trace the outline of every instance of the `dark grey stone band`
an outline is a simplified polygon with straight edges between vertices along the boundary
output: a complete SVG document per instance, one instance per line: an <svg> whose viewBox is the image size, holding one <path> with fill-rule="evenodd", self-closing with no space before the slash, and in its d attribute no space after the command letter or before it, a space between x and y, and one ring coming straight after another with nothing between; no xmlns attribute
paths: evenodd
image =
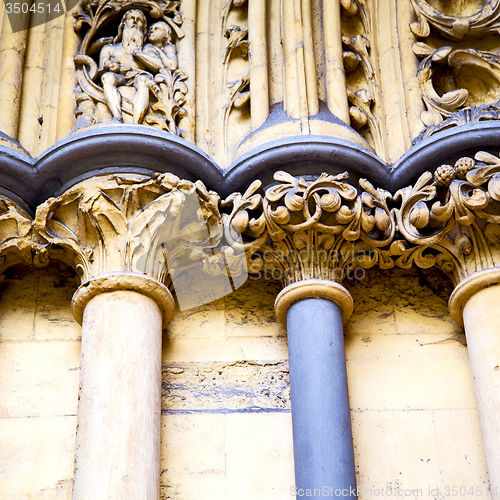
<svg viewBox="0 0 500 500"><path fill-rule="evenodd" d="M273 183L273 174L280 169L297 176L317 176L322 173L336 174L348 171L350 184L356 186L360 177L364 177L375 185L393 193L398 189L413 183L425 170L433 171L442 163L452 163L462 156L474 156L476 152L482 150L498 154L500 142L500 123L496 121L472 123L442 131L420 142L410 150L391 167L370 151L346 140L320 136L298 136L273 140L246 153L224 171L206 154L194 145L181 138L153 128L139 125L110 125L96 126L72 135L55 144L36 159L31 158L17 142L0 133L0 188L2 193L12 194L12 198L33 210L50 197L58 194L83 179L105 173L129 173L150 175L157 172L169 172L187 180L200 180L223 197L235 191L244 191L254 179L260 179L265 186Z"/></svg>

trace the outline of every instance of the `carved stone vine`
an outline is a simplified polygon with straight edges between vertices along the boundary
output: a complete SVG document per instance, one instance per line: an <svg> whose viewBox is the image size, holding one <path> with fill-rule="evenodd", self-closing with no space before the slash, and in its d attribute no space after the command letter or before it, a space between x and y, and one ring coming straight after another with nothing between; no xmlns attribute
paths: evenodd
<svg viewBox="0 0 500 500"><path fill-rule="evenodd" d="M417 74L426 110L421 115L422 122L426 127L414 142L417 142L442 130L467 123L499 118L500 104L500 56L496 53L480 49L477 42L472 49L473 39L490 35L498 36L500 25L500 0L489 0L485 2L460 2L448 3L440 2L441 11L424 0L412 0L412 6L418 19L409 26L417 39L427 39L414 44L412 48L415 55L421 59ZM461 42L454 45L436 44L436 33L454 42ZM487 39L478 42L485 44Z"/></svg>
<svg viewBox="0 0 500 500"><path fill-rule="evenodd" d="M280 183L263 193L260 181L255 181L243 195L233 194L222 204L231 208L231 213L225 220L226 227L242 234L250 272L257 272L266 267L285 286L291 283L312 278L342 281L350 269L357 267L367 268L377 265L384 270L394 267L409 268L415 265L423 268L438 267L446 273L455 285L476 271L500 266L500 158L481 152L474 158L461 158L453 165L441 165L434 173L424 172L415 185L402 188L392 197L388 191L374 188L367 180L360 179L360 192L346 182L347 174L332 176L324 174L314 181L307 181L279 171L274 178Z"/></svg>
<svg viewBox="0 0 500 500"><path fill-rule="evenodd" d="M69 189L58 198L51 198L38 207L33 225L38 239L51 258L66 261L76 270L83 282L106 272L129 271L146 274L168 284L175 272L183 267L184 262L202 261L208 273L224 272L224 266L214 259L210 249L217 245L222 233L222 221L218 210L219 198L215 193L207 191L201 181L194 183L182 180L171 174L158 174L152 177L109 175L93 178L82 182Z"/></svg>
<svg viewBox="0 0 500 500"><path fill-rule="evenodd" d="M187 115L183 107L188 89L186 82L187 76L178 66L175 39L181 39L184 35L182 28L182 17L179 11L180 2L164 0L157 2L146 0L101 0L95 1L83 0L82 11L76 14L75 30L83 37L75 62L78 85L75 91L77 105L76 118L76 129L111 120L128 123L148 124L176 135L183 135L178 126L180 119ZM113 36L107 36L110 29L119 20L120 24Z"/></svg>
<svg viewBox="0 0 500 500"><path fill-rule="evenodd" d="M343 18L347 21L344 24L344 32L348 23L351 27L350 32L354 30L356 34L342 35L344 70L345 68L348 86L347 95L350 106L349 110L352 127L359 131L368 141L372 143L376 151L382 151L382 141L380 119L374 112L377 93L377 83L375 79L375 72L370 53L371 49L370 38L371 34L370 25L370 12L366 0L345 0L341 2ZM368 129L371 137L366 137L366 129Z"/></svg>
<svg viewBox="0 0 500 500"><path fill-rule="evenodd" d="M324 174L311 181L282 172L275 173L276 184L264 190L260 181L254 181L244 194L234 193L223 201L201 183L182 180L171 174L157 174L152 177L136 175L104 175L80 182L56 198L51 198L38 207L34 221L16 203L0 195L0 272L17 263L45 265L52 259L65 261L75 269L83 282L107 272L131 271L152 276L168 285L194 263L208 276L225 275L234 281L235 277L266 270L285 285L312 278L341 282L353 268L378 266L383 269L437 266L445 272L456 285L475 272L500 266L500 158L480 151L472 158L461 158L452 165L441 165L434 173L424 172L414 185L398 190L394 196L361 178L357 189L347 182L347 174L332 175Z"/></svg>
<svg viewBox="0 0 500 500"><path fill-rule="evenodd" d="M228 21L230 12L234 9L242 10L247 8L247 0L231 0L226 6L223 11L223 19L222 32L225 39L226 39L222 62L223 68L223 77L222 88L227 89L224 103L223 122L223 141L224 150L228 145L228 129L229 117L234 109L241 109L249 105L250 99L250 86L249 65L246 74L235 80L228 81L229 66L233 58L239 57L247 61L249 57L248 25L229 25Z"/></svg>

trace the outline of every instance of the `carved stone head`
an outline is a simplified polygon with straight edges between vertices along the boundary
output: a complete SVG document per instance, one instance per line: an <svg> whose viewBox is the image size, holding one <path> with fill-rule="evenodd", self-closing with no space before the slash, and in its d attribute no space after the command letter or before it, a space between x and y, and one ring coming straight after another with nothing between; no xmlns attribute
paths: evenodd
<svg viewBox="0 0 500 500"><path fill-rule="evenodd" d="M118 33L114 40L114 44L119 43L122 41L124 31L128 29L131 30L139 30L142 34L142 43L145 43L147 36L147 22L146 17L142 11L138 9L133 9L126 12L123 17L121 21L118 29Z"/></svg>
<svg viewBox="0 0 500 500"><path fill-rule="evenodd" d="M172 32L171 28L165 21L160 21L155 23L150 27L149 32L149 41L153 44L157 44L163 46L172 43Z"/></svg>

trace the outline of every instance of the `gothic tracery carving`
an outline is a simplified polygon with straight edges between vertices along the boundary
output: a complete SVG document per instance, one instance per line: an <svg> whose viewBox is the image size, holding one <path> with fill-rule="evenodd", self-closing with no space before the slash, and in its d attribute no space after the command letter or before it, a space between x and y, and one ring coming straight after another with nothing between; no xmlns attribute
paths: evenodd
<svg viewBox="0 0 500 500"><path fill-rule="evenodd" d="M76 128L112 120L129 123L148 124L177 135L183 135L178 126L180 119L186 115L183 106L188 89L185 82L187 75L178 67L177 52L173 37L182 38L182 18L179 12L179 1L150 2L146 0L135 1L102 0L98 2L82 2L83 12L76 14L75 30L80 33L85 32L79 52L75 59L78 86L75 92L78 106ZM115 37L97 37L117 18L121 19ZM146 13L156 21L148 25Z"/></svg>

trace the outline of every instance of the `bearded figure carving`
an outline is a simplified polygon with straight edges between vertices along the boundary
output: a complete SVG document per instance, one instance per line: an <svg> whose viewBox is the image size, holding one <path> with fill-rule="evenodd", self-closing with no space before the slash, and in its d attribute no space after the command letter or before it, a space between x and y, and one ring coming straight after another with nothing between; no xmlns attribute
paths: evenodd
<svg viewBox="0 0 500 500"><path fill-rule="evenodd" d="M116 8L111 1L101 2L100 7L90 4L84 6L92 15L79 14L80 19L75 27L79 32L85 23L92 25L85 36L80 52L75 58L78 86L75 92L78 107L76 129L104 122L115 122L150 125L177 135L183 135L177 124L186 114L182 107L188 90L185 83L186 75L178 66L177 51L173 39L173 30L178 38L183 37L179 25L180 14L174 19L167 15L178 2L168 2L163 5L163 19L148 26L147 17L143 10L137 8L126 10L126 4L119 4L123 13L115 38L105 37L92 40L100 27L110 21L110 8Z"/></svg>

